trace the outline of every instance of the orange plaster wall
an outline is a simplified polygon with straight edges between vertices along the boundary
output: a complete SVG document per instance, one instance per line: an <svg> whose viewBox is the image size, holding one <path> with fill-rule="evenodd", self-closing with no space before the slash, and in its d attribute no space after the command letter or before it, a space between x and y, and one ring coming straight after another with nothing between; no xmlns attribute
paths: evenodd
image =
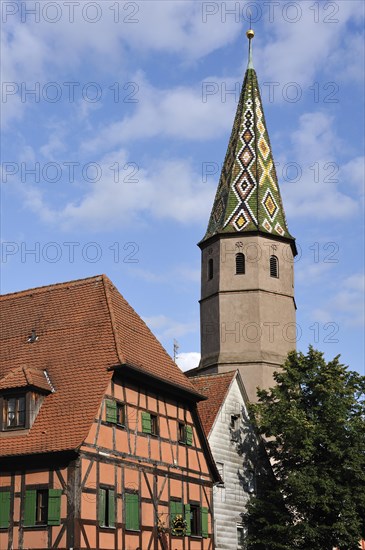
<svg viewBox="0 0 365 550"><path fill-rule="evenodd" d="M200 489L198 485L197 484L189 483L189 499L192 500L201 502L200 501Z"/></svg>
<svg viewBox="0 0 365 550"><path fill-rule="evenodd" d="M20 509L21 501L20 497L15 497L14 502L14 515L13 517L14 521L20 521Z"/></svg>
<svg viewBox="0 0 365 550"><path fill-rule="evenodd" d="M134 431L138 427L139 423L139 416L138 412L136 408L131 406L127 406L126 415L127 413L127 424L130 430Z"/></svg>
<svg viewBox="0 0 365 550"><path fill-rule="evenodd" d="M139 547L139 535L134 534L130 532L126 532L126 550L134 550Z"/></svg>
<svg viewBox="0 0 365 550"><path fill-rule="evenodd" d="M151 498L151 496L146 480L144 474L141 478L141 494L142 498ZM149 473L146 474L151 490L153 487L153 475Z"/></svg>
<svg viewBox="0 0 365 550"><path fill-rule="evenodd" d="M188 462L191 469L198 470L199 468L199 464L197 458L197 453L196 451L189 448L188 451Z"/></svg>
<svg viewBox="0 0 365 550"><path fill-rule="evenodd" d="M138 471L133 469L127 468L126 467L124 471L125 481L125 487L131 489L138 490L139 488L139 475Z"/></svg>
<svg viewBox="0 0 365 550"><path fill-rule="evenodd" d="M93 526L88 525L84 525L84 529L88 540L91 547L94 548L96 547L96 528ZM81 544L82 548L88 548L85 541ZM81 531L81 541L85 540L84 539Z"/></svg>
<svg viewBox="0 0 365 550"><path fill-rule="evenodd" d="M161 500L163 501L167 501L168 499L168 481L166 481L161 496ZM160 494L162 488L165 481L165 478L159 475L157 484L158 490L158 494Z"/></svg>
<svg viewBox="0 0 365 550"><path fill-rule="evenodd" d="M168 416L177 417L177 408L176 406L172 404L167 402L166 405L167 414Z"/></svg>
<svg viewBox="0 0 365 550"><path fill-rule="evenodd" d="M115 469L114 465L108 464L100 463L99 468L99 476L100 484L113 485L114 487L115 473Z"/></svg>
<svg viewBox="0 0 365 550"><path fill-rule="evenodd" d="M128 440L127 430L117 428L116 431L116 450L119 452L125 453L129 453Z"/></svg>
<svg viewBox="0 0 365 550"><path fill-rule="evenodd" d="M182 550L183 548L183 538L181 537L172 537L171 539L172 541L171 546L171 550ZM192 548L191 545L190 548Z"/></svg>
<svg viewBox="0 0 365 550"><path fill-rule="evenodd" d="M114 427L101 425L97 441L97 446L109 449L113 449L113 428Z"/></svg>
<svg viewBox="0 0 365 550"><path fill-rule="evenodd" d="M30 531L24 530L24 541L23 548L48 548L48 532L45 530Z"/></svg>
<svg viewBox="0 0 365 550"><path fill-rule="evenodd" d="M8 547L8 535L6 531L6 533L2 532L0 532L0 548L4 548L4 549Z"/></svg>
<svg viewBox="0 0 365 550"><path fill-rule="evenodd" d="M158 412L157 404L157 400L155 396L148 395L148 409L152 412Z"/></svg>
<svg viewBox="0 0 365 550"><path fill-rule="evenodd" d="M123 387L122 386L118 384L114 384L114 398L120 401L124 401ZM112 393L110 388L107 393Z"/></svg>
<svg viewBox="0 0 365 550"><path fill-rule="evenodd" d="M171 497L182 498L182 485L181 481L173 479L171 479L170 482L170 493Z"/></svg>
<svg viewBox="0 0 365 550"><path fill-rule="evenodd" d="M142 525L152 527L154 524L154 509L152 504L143 502L141 507Z"/></svg>
<svg viewBox="0 0 365 550"><path fill-rule="evenodd" d="M151 438L150 443L151 454L150 458L154 460L160 460L159 445L159 443L158 439L154 438Z"/></svg>
<svg viewBox="0 0 365 550"><path fill-rule="evenodd" d="M127 403L131 403L132 404L137 405L138 401L138 391L133 388L129 387L126 387L125 389L126 393L126 399Z"/></svg>
<svg viewBox="0 0 365 550"><path fill-rule="evenodd" d="M25 479L25 483L26 485L37 484L48 484L49 480L49 471L40 471L42 472L38 472L26 473Z"/></svg>
<svg viewBox="0 0 365 550"><path fill-rule="evenodd" d="M5 475L1 475L0 478L0 487L10 486L11 484L11 476Z"/></svg>
<svg viewBox="0 0 365 550"><path fill-rule="evenodd" d="M172 420L170 419L168 420L169 428L172 440L177 441L178 437L178 424L177 420Z"/></svg>
<svg viewBox="0 0 365 550"><path fill-rule="evenodd" d="M167 419L166 418L161 416L159 420L160 420L159 423L160 433L161 437L168 438L169 436L167 421Z"/></svg>
<svg viewBox="0 0 365 550"><path fill-rule="evenodd" d="M99 532L99 546L105 550L109 549L114 550L115 548L115 535L114 530L111 532Z"/></svg>
<svg viewBox="0 0 365 550"><path fill-rule="evenodd" d="M163 441L161 443L161 447L162 461L168 464L173 464L174 457L172 453L172 451L171 444Z"/></svg>
<svg viewBox="0 0 365 550"><path fill-rule="evenodd" d="M81 496L81 516L83 519L96 520L96 506L97 494L85 493L83 492Z"/></svg>
<svg viewBox="0 0 365 550"><path fill-rule="evenodd" d="M93 423L91 427L88 435L86 439L85 438L85 443L92 444L92 445L95 444L96 432L97 428L97 424L95 423Z"/></svg>
<svg viewBox="0 0 365 550"><path fill-rule="evenodd" d="M141 435L137 436L137 447L136 452L137 456L142 457L146 457L146 459L149 455L148 442L148 438L149 437Z"/></svg>

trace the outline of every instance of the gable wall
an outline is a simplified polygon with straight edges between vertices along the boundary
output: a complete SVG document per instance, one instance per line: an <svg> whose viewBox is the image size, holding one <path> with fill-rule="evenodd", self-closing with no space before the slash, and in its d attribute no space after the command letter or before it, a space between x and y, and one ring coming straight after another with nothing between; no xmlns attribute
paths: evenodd
<svg viewBox="0 0 365 550"><path fill-rule="evenodd" d="M223 550L233 550L237 548L237 524L242 522L240 515L243 511L248 497L247 489L239 478L246 475L243 468L244 457L239 455L238 449L239 441L232 441L232 430L230 430L230 423L231 415L240 414L240 425L244 427L244 413L245 409L244 401L236 378L232 384L228 394L217 417L209 437L209 441L215 461L224 463L224 488L214 486L214 507L216 543L216 548ZM237 436L242 439L242 431L238 430Z"/></svg>
<svg viewBox="0 0 365 550"><path fill-rule="evenodd" d="M213 549L212 499L212 479L189 406L152 391L142 385L138 387L126 382L111 381L93 425L81 449L80 529L79 534L80 548L136 548L151 549L160 548L156 526L159 521L166 527L165 537L173 550L204 550ZM170 534L170 499L180 500L182 504L195 503L208 509L208 537L177 537ZM115 492L115 528L102 528L99 524L99 487L108 488ZM125 495L128 491L139 495L140 530L133 531L126 529L126 508ZM106 402L114 400L125 404L126 427L107 422ZM159 435L155 436L143 432L142 412L149 412L158 416ZM178 420L192 427L193 437L192 445L178 442Z"/></svg>

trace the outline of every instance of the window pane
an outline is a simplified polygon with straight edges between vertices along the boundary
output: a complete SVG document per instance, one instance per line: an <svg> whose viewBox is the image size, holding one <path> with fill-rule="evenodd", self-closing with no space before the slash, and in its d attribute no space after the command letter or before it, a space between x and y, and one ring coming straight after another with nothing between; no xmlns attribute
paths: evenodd
<svg viewBox="0 0 365 550"><path fill-rule="evenodd" d="M25 397L20 397L18 400L18 426L24 426L25 424Z"/></svg>
<svg viewBox="0 0 365 550"><path fill-rule="evenodd" d="M38 490L37 492L36 511L36 523L39 524L47 524L48 514L48 491L46 490Z"/></svg>
<svg viewBox="0 0 365 550"><path fill-rule="evenodd" d="M16 426L16 399L14 398L9 398L7 402L7 418L8 418L7 422L7 426L11 427L12 426Z"/></svg>

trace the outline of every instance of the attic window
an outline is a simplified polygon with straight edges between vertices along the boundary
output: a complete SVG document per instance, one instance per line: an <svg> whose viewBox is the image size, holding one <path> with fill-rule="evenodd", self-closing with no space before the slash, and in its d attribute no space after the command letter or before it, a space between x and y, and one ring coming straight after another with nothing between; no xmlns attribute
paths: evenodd
<svg viewBox="0 0 365 550"><path fill-rule="evenodd" d="M25 427L26 419L26 404L25 395L19 395L15 396L11 396L4 398L3 403L3 429L7 430L12 429L17 429Z"/></svg>

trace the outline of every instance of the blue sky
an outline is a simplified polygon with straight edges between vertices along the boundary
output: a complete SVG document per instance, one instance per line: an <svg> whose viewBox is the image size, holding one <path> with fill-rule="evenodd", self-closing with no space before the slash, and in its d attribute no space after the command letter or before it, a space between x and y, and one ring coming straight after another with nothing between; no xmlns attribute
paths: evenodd
<svg viewBox="0 0 365 550"><path fill-rule="evenodd" d="M248 16L250 10L255 31L254 60L289 227L300 249L295 268L297 314L300 336L297 347L305 352L309 343L324 351L328 360L339 353L354 371L364 372L363 182L364 178L364 4L362 0L327 2L202 2L178 1L19 2L2 0L2 162L1 197L2 293L106 273L170 352L177 338L182 368L197 366L199 347L200 252L196 244L204 235L229 137L246 64Z"/></svg>

